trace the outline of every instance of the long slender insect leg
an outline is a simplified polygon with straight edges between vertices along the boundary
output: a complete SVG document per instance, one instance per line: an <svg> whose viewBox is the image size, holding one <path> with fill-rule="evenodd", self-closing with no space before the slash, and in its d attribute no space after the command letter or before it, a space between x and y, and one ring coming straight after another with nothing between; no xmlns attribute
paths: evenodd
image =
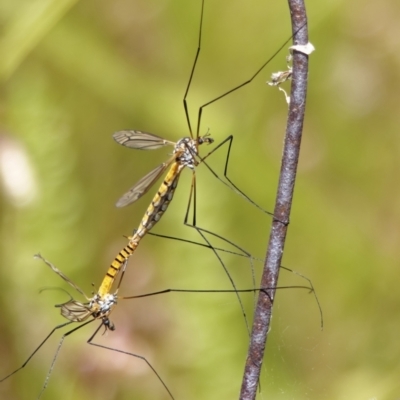
<svg viewBox="0 0 400 400"><path fill-rule="evenodd" d="M168 393L172 400L174 400L174 398L171 392L159 374L155 369L145 357L137 354L114 348L113 348L96 343L93 342L93 340L97 334L102 325L100 325L96 330L92 336L88 339L87 343L93 346L113 351L130 356L132 356L141 360L144 361L157 377Z"/></svg>
<svg viewBox="0 0 400 400"><path fill-rule="evenodd" d="M251 77L244 82L227 91L211 100L204 104L200 107L198 112L197 129L197 136L199 135L201 120L202 113L204 108L210 105L224 97L236 91L250 83L255 79L258 75L269 63L271 61L281 52L292 39L292 38L296 36L299 31L305 27L305 25L303 25L286 40L277 50L273 55L269 57L267 61L262 64Z"/></svg>
<svg viewBox="0 0 400 400"><path fill-rule="evenodd" d="M204 7L204 0L202 0L201 8L201 12L199 32L198 41L198 45L194 61L192 67L189 79L184 96L183 100L184 108L190 135L193 139L193 135L191 125L188 108L186 99L190 88L196 67L199 55L201 50L202 30L203 21ZM197 138L198 136L198 131L197 133Z"/></svg>
<svg viewBox="0 0 400 400"><path fill-rule="evenodd" d="M52 335L55 331L64 327L72 323L74 321L70 321L65 323L64 323L57 326L51 330L51 331L39 345L31 354L23 364L18 368L0 380L0 382L4 381L5 380L16 373L17 372L25 367L32 358L47 341Z"/></svg>
<svg viewBox="0 0 400 400"><path fill-rule="evenodd" d="M254 206L260 210L264 213L274 217L274 214L266 210L260 206L254 201L231 180L228 176L228 168L230 157L230 153L234 137L230 135L213 149L204 157L199 157L201 161L214 176L225 185L232 190L244 198L248 201ZM205 160L219 149L228 142L228 148L225 163L224 172L224 176L229 183L229 184L224 181L208 164Z"/></svg>
<svg viewBox="0 0 400 400"><path fill-rule="evenodd" d="M216 252L214 247L211 244L200 231L211 235L219 239L224 241L232 246L244 254L250 261L251 268L252 274L253 285L255 288L255 274L253 261L250 253L249 253L231 241L225 238L220 235L207 230L200 227L196 224L197 220L196 211L196 177L195 172L193 172L192 181L189 197L189 200L186 212L184 221L184 225L196 229L207 245L212 250L219 260L232 283L234 285L232 278L228 272L226 267L219 256ZM193 202L193 220L192 225L188 223L190 213L190 209L192 196L194 197ZM225 184L225 181L220 180Z"/></svg>
<svg viewBox="0 0 400 400"><path fill-rule="evenodd" d="M296 285L292 286L278 286L274 288L263 288L241 289L200 289L178 289L170 288L148 293L143 294L139 295L127 296L119 297L124 300L131 299L135 299L149 297L161 294L174 293L253 293L262 292L269 297L269 301L273 302L273 300L267 291L274 289L274 290L291 289L307 289L310 293L312 292L316 298L320 316L320 322L321 330L323 327L323 312L317 297L313 286Z"/></svg>
<svg viewBox="0 0 400 400"><path fill-rule="evenodd" d="M47 388L50 377L55 365L55 363L58 357L59 351L60 351L65 338L74 332L94 321L94 319L92 319L78 326L66 333L62 336L58 345L49 370L46 376L45 381L39 394L37 398L37 400L39 400L41 397L46 388ZM74 321L70 321L69 323L64 324L64 326L72 322Z"/></svg>
<svg viewBox="0 0 400 400"><path fill-rule="evenodd" d="M116 295L118 292L122 282L125 272L127 264L129 259L126 259L124 262L122 267L121 268L120 278L119 279L117 288L114 294Z"/></svg>
<svg viewBox="0 0 400 400"><path fill-rule="evenodd" d="M221 257L211 244L204 234L202 229L196 226L196 218L195 207L193 210L193 225L188 222L188 218L190 210L189 208L191 203L191 197L194 196L194 205L196 196L195 173L193 173L192 183L190 191L190 195L189 199L188 206L185 217L184 224L185 225L192 228L196 230L208 246L213 252L217 258L225 272L232 286L236 290L236 285ZM250 336L250 328L248 322L247 315L245 310L244 305L238 292L236 292L237 299L238 299L243 316L244 316L246 328ZM254 269L252 269L253 273L253 284L255 287ZM215 234L216 237L221 237Z"/></svg>
<svg viewBox="0 0 400 400"><path fill-rule="evenodd" d="M80 293L88 300L90 300L89 299L80 287L73 283L71 279L70 279L61 271L53 264L42 256L40 253L34 255L34 258L42 260L45 264L49 266L52 270L71 286Z"/></svg>
<svg viewBox="0 0 400 400"><path fill-rule="evenodd" d="M195 210L197 210L197 192L196 187L197 189L196 180L196 176L195 172L193 172L192 179L191 191L193 195L193 218L192 225L195 226L196 226L196 214Z"/></svg>
<svg viewBox="0 0 400 400"><path fill-rule="evenodd" d="M233 279L228 270L217 250L212 246L210 241L206 238L206 234L209 234L228 243L241 250L239 247L232 242L222 236L202 228L198 226L188 224L186 220L184 223L189 227L194 228L199 234L206 243L208 247L212 250L215 255L223 268L229 279L233 288L236 290L237 289ZM243 303L240 296L238 292L236 292L236 295L240 304L241 309L249 335L250 335L250 329L248 323L247 315L245 311ZM256 286L255 270L254 267L253 260L250 256L249 259L251 270L252 282L254 289ZM256 296L254 300L256 303ZM248 252L247 255L251 255Z"/></svg>
<svg viewBox="0 0 400 400"><path fill-rule="evenodd" d="M159 234L153 232L149 232L149 235L183 242L207 248L241 257L249 258L251 265L253 261L258 261L263 262L266 260L259 258L255 257L243 248L225 238L218 235L212 232L208 231L206 232L216 237L225 241L238 250L237 252L222 248L213 246L209 244L197 242L190 240L182 238ZM310 293L312 292L315 298L316 302L320 314L321 326L321 330L323 327L323 317L322 308L320 304L319 300L314 287L311 280L306 276L293 269L281 265L280 268L288 271L294 274L307 281L309 284ZM302 286L290 286L295 288L298 287L304 287ZM253 289L256 290L261 290L259 289Z"/></svg>
<svg viewBox="0 0 400 400"><path fill-rule="evenodd" d="M189 218L189 214L190 212L192 199L194 195L193 193L194 191L195 173L195 171L193 171L192 180L190 188L189 197L188 203L185 216L184 219L186 222Z"/></svg>

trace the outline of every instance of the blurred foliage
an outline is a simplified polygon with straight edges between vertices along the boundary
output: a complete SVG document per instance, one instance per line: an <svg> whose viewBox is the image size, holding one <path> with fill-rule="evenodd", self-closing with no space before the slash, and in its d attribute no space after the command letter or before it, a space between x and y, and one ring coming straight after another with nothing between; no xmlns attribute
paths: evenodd
<svg viewBox="0 0 400 400"><path fill-rule="evenodd" d="M52 305L67 300L63 291L39 289L61 287L77 297L52 271L31 256L39 251L88 293L97 288L109 264L140 219L155 189L136 204L121 210L113 206L118 197L150 169L167 158L168 151L138 152L114 144L110 134L124 128L145 130L173 140L188 135L182 100L197 46L200 1L148 1L0 0L1 150L3 183L0 199L1 293L0 349L2 356L0 378L19 366L55 325L64 322ZM324 311L325 327L321 333L315 300L303 290L286 290L278 293L261 384L260 398L289 399L392 399L399 396L398 333L399 300L396 275L400 257L398 244L399 206L398 180L399 162L398 116L399 90L398 24L400 9L397 2L308 1L310 37L317 50L311 57L307 112L294 205L283 263L312 279ZM170 294L142 299L121 301L112 316L118 330L96 338L97 343L145 356L164 380L177 399L237 399L248 342L245 325L234 294ZM291 34L286 3L206 1L202 50L188 99L192 122L195 127L198 107L249 78ZM277 56L251 84L204 109L201 125L202 135L209 129L217 143L232 133L234 137L229 176L258 203L270 211L275 197L287 108L282 93L264 84L272 72L286 68L284 51ZM66 338L42 399L168 399L167 394L148 366L141 360L85 344L96 327L91 325ZM166 288L230 289L230 284L214 253L199 246L148 236L133 256L119 294L133 295ZM204 168L198 168L197 224L230 239L257 256L264 255L270 219L224 186ZM58 330L25 368L0 385L0 397L6 399L35 399L40 391L62 334ZM190 172L185 171L169 210L154 231L200 241L200 237L182 225L190 186ZM246 259L222 253L223 260L239 288L252 287L251 268ZM210 157L210 164L222 174L226 149ZM280 284L306 284L298 276L282 271ZM253 296L242 296L249 318L252 314ZM15 164L5 164L5 154L11 154ZM255 272L258 278L262 263L255 263ZM228 246L212 237L214 246Z"/></svg>

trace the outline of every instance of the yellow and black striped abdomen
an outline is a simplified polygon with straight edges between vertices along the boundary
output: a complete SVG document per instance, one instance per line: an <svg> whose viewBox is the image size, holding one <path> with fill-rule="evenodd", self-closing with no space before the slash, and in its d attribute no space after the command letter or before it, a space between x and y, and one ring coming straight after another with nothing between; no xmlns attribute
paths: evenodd
<svg viewBox="0 0 400 400"><path fill-rule="evenodd" d="M138 242L132 242L130 241L128 245L121 250L115 258L109 267L105 277L102 282L98 292L98 295L102 298L109 293L116 277L124 263L133 253L136 249Z"/></svg>
<svg viewBox="0 0 400 400"><path fill-rule="evenodd" d="M158 191L153 198L142 219L139 226L134 235L131 242L137 242L159 221L167 209L173 197L176 188L178 184L179 177L181 172L184 167L179 162L175 161L171 166Z"/></svg>

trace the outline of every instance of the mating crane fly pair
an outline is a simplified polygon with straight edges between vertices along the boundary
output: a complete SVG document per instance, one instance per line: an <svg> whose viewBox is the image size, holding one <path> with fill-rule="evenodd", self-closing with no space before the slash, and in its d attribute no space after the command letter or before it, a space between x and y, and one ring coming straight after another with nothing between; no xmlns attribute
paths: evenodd
<svg viewBox="0 0 400 400"><path fill-rule="evenodd" d="M276 55L284 48L291 37L262 65L250 79L206 103L199 108L196 136L192 134L186 99L192 80L201 46L201 41L204 1L202 1L198 48L184 97L184 107L189 128L190 136L181 139L175 143L150 133L134 130L127 130L116 132L113 136L114 140L125 147L141 150L153 150L168 146L173 146L173 152L170 158L143 177L127 192L119 199L116 205L121 208L134 202L144 195L169 167L170 168L147 209L137 229L132 236L128 238L128 245L121 250L111 264L97 292L91 297L87 296L84 292L56 267L40 255L35 256L45 262L51 269L85 298L86 302L77 301L71 297L69 300L57 306L61 309L61 315L69 321L55 327L46 337L20 367L0 380L1 382L25 367L28 363L54 332L73 323L80 323L80 325L68 331L62 336L54 356L44 384L38 398L40 398L47 385L65 337L93 321L101 322L87 342L92 345L139 358L145 362L157 377L172 399L171 392L160 376L147 359L139 355L97 344L92 341L103 326L105 330L114 330L115 326L109 317L117 303L118 299L128 299L169 292L190 292L190 290L169 289L144 295L125 297L117 297L128 260L137 247L140 241L145 235L160 219L166 210L173 197L181 173L186 166L193 171L192 182L188 207L185 219L186 224L192 198L196 201L195 176L195 169L200 163L204 163L217 178L219 178L204 161L208 156L225 143L229 145L225 167L224 176L232 186L227 185L253 203L250 199L231 182L227 175L227 169L233 136L229 137L216 146L213 150L203 157L199 156L199 146L203 144L210 144L214 141L207 132L204 136L199 136L201 115L203 108L217 101L251 82ZM223 266L232 283L233 290L197 290L197 292L226 292L230 293L251 292L269 289L254 289L237 290L224 265ZM227 240L213 233L197 227L195 221L195 204L194 202L193 227L200 231L212 234L232 244L238 249L243 250ZM111 289L119 272L120 277L116 290L111 294ZM296 288L305 288L315 293L312 287L299 286ZM207 240L209 246L219 258L216 251Z"/></svg>
<svg viewBox="0 0 400 400"><path fill-rule="evenodd" d="M118 143L131 148L146 150L153 150L168 145L174 146L173 154L169 160L157 167L141 179L125 194L119 200L116 205L122 207L133 203L146 193L170 165L171 167L141 220L139 227L129 239L129 244L120 251L111 264L97 292L92 298L88 298L83 291L64 275L51 263L38 255L41 259L88 300L87 304L71 300L61 305L61 315L73 322L83 322L90 316L96 319L101 319L106 328L114 331L114 325L109 321L108 317L117 302L117 292L110 294L111 289L117 275L126 264L129 258L133 254L142 238L159 220L167 208L172 198L182 170L187 167L193 170L200 162L196 159L198 152L198 146L204 143L211 144L214 140L207 134L194 140L188 137L182 138L176 143L161 138L155 135L139 131L119 131L112 136Z"/></svg>
<svg viewBox="0 0 400 400"><path fill-rule="evenodd" d="M141 179L126 193L117 202L117 207L123 207L136 201L148 191L170 165L171 166L160 187L144 214L137 229L132 236L128 237L128 245L122 249L112 262L98 291L98 298L103 301L110 291L114 282L116 276L124 264L135 251L140 241L145 235L160 219L167 209L169 204L173 197L182 170L187 167L193 170L200 163L196 158L198 155L198 145L205 143L212 144L213 140L208 134L195 140L188 137L182 138L176 143L161 138L155 135L139 131L119 131L112 136L118 143L131 148L146 150L153 150L168 145L174 146L173 154L167 162L163 163L151 171Z"/></svg>
<svg viewBox="0 0 400 400"><path fill-rule="evenodd" d="M133 254L141 239L159 220L172 199L181 171L186 167L193 169L200 163L197 159L198 153L198 145L205 143L211 144L213 140L208 134L195 140L187 137L182 139L175 143L165 140L155 135L138 131L121 131L114 134L114 139L125 146L138 149L155 149L168 145L174 145L173 154L170 159L153 170L144 177L118 201L117 206L125 206L137 200L146 193L149 189L170 165L170 170L164 179L157 193L153 198L142 219L138 228L129 240L128 245L121 250L111 264L97 292L90 299L81 288L74 283L55 266L39 254L34 257L40 259L65 281L82 295L88 301L83 303L72 298L64 303L57 305L61 310L61 315L69 321L55 327L51 331L21 366L5 377L1 381L5 380L26 366L31 359L47 341L54 332L72 323L81 323L77 327L65 333L61 338L42 389L37 398L40 398L46 387L65 338L75 331L96 320L100 320L102 322L88 340L88 344L139 358L145 362L157 377L171 398L174 398L169 389L158 373L145 357L132 353L94 343L93 340L101 328L113 331L115 327L109 317L118 300L118 293L129 257ZM236 290L236 286L233 290L211 291L197 291L206 293L213 292L233 292L237 295L241 292L254 292L259 289ZM110 293L118 273L122 273L115 293ZM183 290L167 289L159 293L176 292L190 292L190 290ZM122 297L128 299L144 296Z"/></svg>
<svg viewBox="0 0 400 400"><path fill-rule="evenodd" d="M61 310L61 315L69 321L58 325L54 328L51 331L21 366L5 377L0 380L2 382L26 366L31 359L47 341L57 330L74 323L79 323L81 324L67 332L61 337L43 386L37 398L41 397L46 388L51 374L65 338L86 325L97 320L101 320L101 323L87 341L88 344L104 349L113 351L138 358L145 362L158 379L171 398L174 398L168 387L155 369L146 358L137 354L95 343L92 341L102 327L106 330L115 331L115 326L109 317L118 300L118 293L128 261L129 255L125 258L117 272L122 271L117 288L113 294L104 290L106 280L110 287L114 281L109 282L107 273L98 292L93 295L93 297L88 297L80 287L74 283L55 266L39 254L34 257L40 259L65 281L82 295L87 300L86 304L71 298L67 302L57 305ZM136 295L125 299L136 298Z"/></svg>

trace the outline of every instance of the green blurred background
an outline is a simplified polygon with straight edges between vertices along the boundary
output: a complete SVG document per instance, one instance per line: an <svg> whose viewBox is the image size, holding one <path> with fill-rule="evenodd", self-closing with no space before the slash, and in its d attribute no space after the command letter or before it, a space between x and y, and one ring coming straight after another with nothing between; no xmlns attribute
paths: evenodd
<svg viewBox="0 0 400 400"><path fill-rule="evenodd" d="M39 290L46 287L63 287L80 300L48 267L31 257L39 251L89 294L96 290L108 266L138 222L155 190L127 209L116 209L113 204L134 182L167 157L170 151L139 152L117 145L110 136L114 131L127 128L149 131L174 141L188 134L182 101L196 49L201 1L148 1L0 0L1 37L0 42L1 115L0 152L2 179L0 202L1 267L0 378L19 366L55 325L64 321L53 305L67 300L65 292ZM399 293L395 272L399 264L398 228L399 218L398 198L399 142L397 129L399 94L398 26L400 7L397 2L308 1L310 38L317 50L311 57L307 112L292 216L283 264L311 278L323 307L325 326L322 332L315 298L304 290L286 290L278 293L261 381L260 399L392 399L400 397ZM177 399L237 399L249 340L239 306L234 294L170 294L143 299L121 301L111 317L118 330L96 338L99 343L145 356L163 378ZM207 1L205 8L202 51L188 100L194 126L199 106L250 77L291 34L286 2ZM266 209L273 209L287 109L282 93L264 84L272 72L285 69L285 50L247 87L204 109L200 133L210 132L218 143L231 133L235 137L229 175L251 197ZM95 328L94 323L65 339L43 399L168 399L168 395L145 362L85 344ZM166 288L230 289L229 282L213 252L193 245L147 236L132 259L119 295L134 295ZM198 168L198 224L228 238L260 258L264 253L271 220L224 186L203 167ZM0 385L1 399L35 399L41 389L61 335L58 331L23 370ZM184 171L172 205L154 231L165 234L198 240L202 239L182 225L188 197L191 173ZM225 254L221 255L238 287L252 287L251 268L247 259ZM282 271L280 285L307 284L298 276ZM225 150L210 158L211 166L222 172ZM251 319L253 296L241 296ZM256 276L260 275L261 263L255 263ZM227 245L213 239L214 246Z"/></svg>

